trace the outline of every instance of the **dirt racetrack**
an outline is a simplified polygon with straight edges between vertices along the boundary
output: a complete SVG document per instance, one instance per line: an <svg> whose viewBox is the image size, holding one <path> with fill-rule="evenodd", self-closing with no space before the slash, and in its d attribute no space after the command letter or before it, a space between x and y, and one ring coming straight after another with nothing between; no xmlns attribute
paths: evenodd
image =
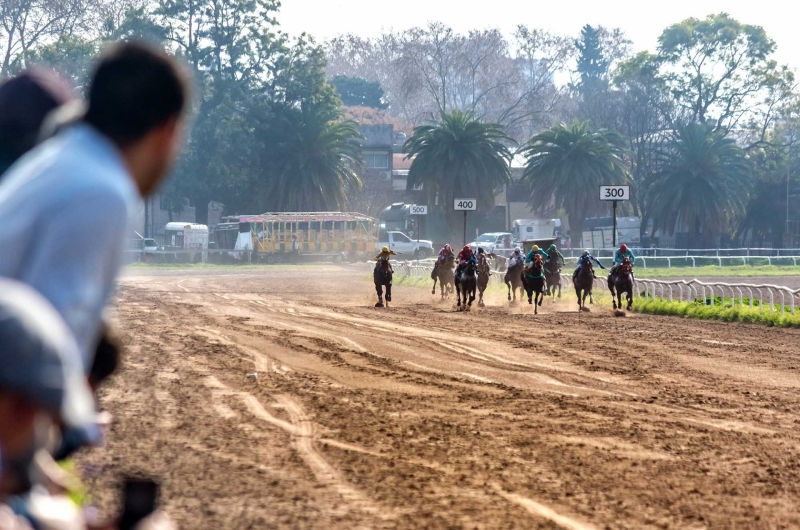
<svg viewBox="0 0 800 530"><path fill-rule="evenodd" d="M115 476L137 470L163 478L163 504L183 529L289 528L352 529L711 528L800 528L800 331L636 315L615 319L608 308L580 314L572 302L547 305L537 317L494 294L487 308L459 314L423 289L395 285L393 307L375 310L373 288L362 267L320 267L313 269L150 271L139 269L123 279L116 313L128 348L127 365L102 394L102 405L116 417L106 447L83 455L79 461L103 510L115 507Z"/></svg>

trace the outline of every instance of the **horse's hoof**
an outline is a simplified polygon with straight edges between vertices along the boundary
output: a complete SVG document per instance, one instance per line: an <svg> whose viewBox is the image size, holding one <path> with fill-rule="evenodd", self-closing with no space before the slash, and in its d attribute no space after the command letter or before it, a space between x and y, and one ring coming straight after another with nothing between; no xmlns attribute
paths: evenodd
<svg viewBox="0 0 800 530"><path fill-rule="evenodd" d="M375 307L384 307L384 304L381 302L377 302L375 305Z"/></svg>
<svg viewBox="0 0 800 530"><path fill-rule="evenodd" d="M534 314L537 315L538 313L538 309L535 308Z"/></svg>
<svg viewBox="0 0 800 530"><path fill-rule="evenodd" d="M542 305L542 301L541 299L538 303L538 306L541 306Z"/></svg>

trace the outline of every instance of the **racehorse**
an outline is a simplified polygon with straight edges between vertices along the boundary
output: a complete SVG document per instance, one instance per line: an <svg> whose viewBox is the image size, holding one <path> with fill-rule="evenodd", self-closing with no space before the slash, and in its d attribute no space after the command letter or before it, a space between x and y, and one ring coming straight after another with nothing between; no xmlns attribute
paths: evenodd
<svg viewBox="0 0 800 530"><path fill-rule="evenodd" d="M520 298L522 298L523 290L522 274L523 264L522 258L512 267L509 267L504 278L504 282L508 288L508 299L511 304L516 304L517 300L517 290L520 290ZM513 295L513 301L512 298L512 293Z"/></svg>
<svg viewBox="0 0 800 530"><path fill-rule="evenodd" d="M617 267L613 276L609 274L608 281L608 288L611 293L614 309L622 308L622 294L625 293L627 300L627 310L631 311L633 298L633 274L632 270L633 266L630 258L624 257L622 263Z"/></svg>
<svg viewBox="0 0 800 530"><path fill-rule="evenodd" d="M491 273L491 269L487 260L481 261L478 266L477 287L479 297L478 302L478 307L485 307L483 300L483 295L488 285ZM487 258L493 258L497 259L496 255L492 253L486 254Z"/></svg>
<svg viewBox="0 0 800 530"><path fill-rule="evenodd" d="M573 281L578 299L579 310L588 310L585 305L585 303L587 296L591 297L594 278L592 261L587 259L582 262L577 274L573 279Z"/></svg>
<svg viewBox="0 0 800 530"><path fill-rule="evenodd" d="M455 291L454 276L455 257L450 254L443 263L438 261L431 274L431 277L434 281L433 289L431 294L435 294L437 281L439 281L442 301Z"/></svg>
<svg viewBox="0 0 800 530"><path fill-rule="evenodd" d="M473 260L469 260L465 265L461 272L456 272L454 276L454 280L456 291L458 297L457 304L459 308L469 310L476 297L477 277L477 269L476 264ZM462 294L463 296L463 307L462 304Z"/></svg>
<svg viewBox="0 0 800 530"><path fill-rule="evenodd" d="M391 299L391 291L393 270L388 260L384 259L380 259L374 271L373 276L375 286L378 297L378 301L375 305L375 307L384 307L383 292L383 287L386 287L385 305L387 308Z"/></svg>
<svg viewBox="0 0 800 530"><path fill-rule="evenodd" d="M541 305L544 298L545 284L545 279L543 273L544 266L540 255L534 255L534 260L531 264L527 265L521 275L521 278L528 297L529 304L534 304L534 313L538 315L538 307ZM535 291L535 300L532 298Z"/></svg>
<svg viewBox="0 0 800 530"><path fill-rule="evenodd" d="M553 303L555 303L556 291L557 289L558 298L561 298L561 265L558 257L556 256L551 258L549 262L545 264L544 272L547 286L547 295L553 297Z"/></svg>

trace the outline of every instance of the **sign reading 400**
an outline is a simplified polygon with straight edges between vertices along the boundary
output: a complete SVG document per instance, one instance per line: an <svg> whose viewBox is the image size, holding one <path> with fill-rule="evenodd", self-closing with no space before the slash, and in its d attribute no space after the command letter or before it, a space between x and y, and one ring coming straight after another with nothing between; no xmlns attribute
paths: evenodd
<svg viewBox="0 0 800 530"><path fill-rule="evenodd" d="M473 211L477 210L477 200L473 198L467 199L462 198L458 198L454 200L454 211Z"/></svg>

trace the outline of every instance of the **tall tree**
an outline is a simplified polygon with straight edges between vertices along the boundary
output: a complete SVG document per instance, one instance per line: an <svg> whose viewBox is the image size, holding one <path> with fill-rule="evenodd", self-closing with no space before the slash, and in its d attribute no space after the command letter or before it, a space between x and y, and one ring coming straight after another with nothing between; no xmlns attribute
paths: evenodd
<svg viewBox="0 0 800 530"><path fill-rule="evenodd" d="M264 129L257 128L255 132L264 148L261 155L267 176L259 183L257 196L263 210L282 211L331 211L344 209L348 193L356 191L362 186L356 172L361 165L358 125L351 121L338 121L340 115L323 105L310 103L302 105L300 109L284 107L278 114L271 116Z"/></svg>
<svg viewBox="0 0 800 530"><path fill-rule="evenodd" d="M185 155L176 169L174 180L171 184L192 200L196 208L196 222L204 224L208 223L208 204L226 184L227 172L225 166L214 160L222 154L214 147L218 142L217 123L223 120L238 122L238 115L244 111L244 104L268 76L272 60L283 52L286 42L275 33L275 21L273 16L278 6L277 0L160 0L155 15L159 25L165 30L167 44L188 62L195 77L198 99L196 118Z"/></svg>
<svg viewBox="0 0 800 530"><path fill-rule="evenodd" d="M786 237L787 221L791 224L798 222L800 211L796 199L800 193L800 124L796 122L787 122L772 131L764 144L749 152L749 157L752 162L756 180L743 216L737 225L736 232L742 243L751 246L762 246L766 243L774 248L795 243Z"/></svg>
<svg viewBox="0 0 800 530"><path fill-rule="evenodd" d="M780 67L772 58L776 45L761 27L741 23L724 12L702 19L690 18L669 27L659 37L658 57L663 66L662 74L683 114L684 121L709 123L717 130L733 130L762 110L766 99L773 99L770 105L776 105L790 95L790 91L781 90L781 86L793 86L793 74L789 69ZM761 118L769 119L771 115Z"/></svg>
<svg viewBox="0 0 800 530"><path fill-rule="evenodd" d="M643 51L633 58L624 62L617 68L613 79L614 87L620 92L617 121L617 129L627 139L632 178L632 188L631 205L635 214L642 218L641 231L646 231L649 217L646 190L648 178L657 168L657 152L666 140L668 132L674 120L674 104L665 83L658 75L659 66L655 56Z"/></svg>
<svg viewBox="0 0 800 530"><path fill-rule="evenodd" d="M593 130L588 123L575 120L569 125L559 124L534 136L520 151L526 160L522 181L530 187L530 205L539 208L547 207L553 202L556 209L563 208L567 214L573 239L578 240L583 232L584 220L588 215L599 212L596 192L600 185L626 184L631 180L625 161L625 141L617 133L604 129Z"/></svg>
<svg viewBox="0 0 800 530"><path fill-rule="evenodd" d="M428 205L438 204L440 209L444 210L454 240L461 239L457 217L452 210L453 199L459 197L477 197L479 211L490 211L494 206L495 193L510 183L510 162L512 155L508 146L514 142L505 132L501 125L477 121L472 113L455 110L449 113L442 112L438 122L415 128L414 133L405 143L404 150L412 161L407 181L407 190L422 188L422 196Z"/></svg>
<svg viewBox="0 0 800 530"><path fill-rule="evenodd" d="M580 38L574 42L578 52L576 72L578 78L572 87L578 97L578 114L583 119L587 119L593 123L595 127L611 127L613 123L613 108L616 102L609 89L610 83L610 71L611 59L607 57L601 38L601 28L587 25L582 28Z"/></svg>
<svg viewBox="0 0 800 530"><path fill-rule="evenodd" d="M751 165L744 152L733 139L725 137L724 133L707 124L691 123L677 126L668 143L660 153L660 168L653 176L648 188L648 199L655 229L670 234L676 231L687 232L691 238L691 244L714 244L717 238L724 234L744 211L751 190L753 173Z"/></svg>
<svg viewBox="0 0 800 530"><path fill-rule="evenodd" d="M98 42L94 40L88 40L79 36L64 35L53 42L36 48L29 51L28 64L48 65L69 79L75 87L82 90L88 83L91 65L96 57L98 50Z"/></svg>
<svg viewBox="0 0 800 530"><path fill-rule="evenodd" d="M351 106L366 107L380 109L384 109L388 106L383 100L384 94L383 90L378 82L371 82L359 77L351 77L338 75L333 78L331 82L336 89L342 102L346 106Z"/></svg>
<svg viewBox="0 0 800 530"><path fill-rule="evenodd" d="M14 66L27 68L31 51L40 46L48 43L50 39L74 35L77 30L86 29L83 24L88 20L91 11L86 0L5 0L0 3L0 79L8 76Z"/></svg>

